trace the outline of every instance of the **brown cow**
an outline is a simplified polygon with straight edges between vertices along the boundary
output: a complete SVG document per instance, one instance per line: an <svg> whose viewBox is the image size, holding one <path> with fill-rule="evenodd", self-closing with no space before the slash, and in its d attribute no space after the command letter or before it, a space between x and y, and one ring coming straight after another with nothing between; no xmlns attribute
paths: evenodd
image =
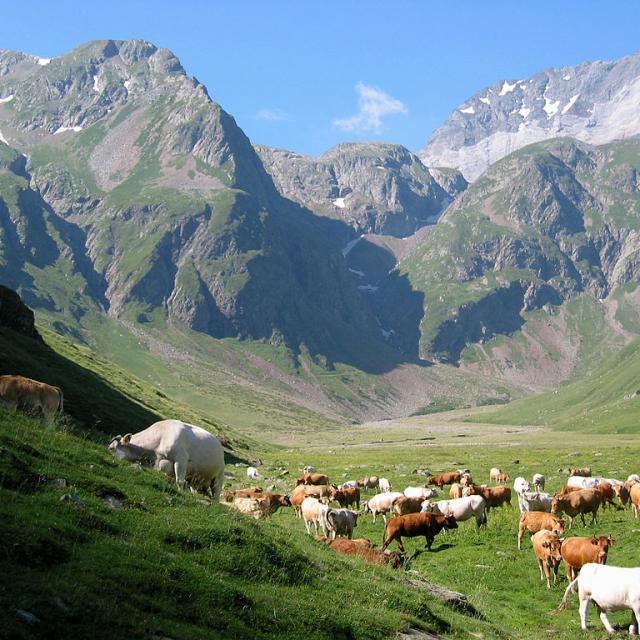
<svg viewBox="0 0 640 640"><path fill-rule="evenodd" d="M301 485L325 485L329 484L328 476L323 474L315 473L306 473L300 477L296 479L296 486Z"/></svg>
<svg viewBox="0 0 640 640"><path fill-rule="evenodd" d="M572 528L573 519L576 515L580 515L583 525L586 526L584 518L584 513L592 513L592 524L597 523L597 512L601 504L602 498L602 494L596 489L581 489L583 490L571 493L564 497L559 496L555 496L552 501L551 508L551 513L557 513L564 512L567 516L569 520L569 528Z"/></svg>
<svg viewBox="0 0 640 640"><path fill-rule="evenodd" d="M406 515L412 513L420 513L422 506L423 498L411 498L404 496L396 498L392 505L392 512L397 515Z"/></svg>
<svg viewBox="0 0 640 640"><path fill-rule="evenodd" d="M19 408L27 410L41 410L43 419L47 426L52 427L54 415L58 410L63 413L63 393L60 388L19 375L2 375L0 379L0 401L6 405L12 412Z"/></svg>
<svg viewBox="0 0 640 640"><path fill-rule="evenodd" d="M345 508L355 504L358 509L360 508L360 490L357 488L334 489L331 490L330 496L331 500L337 501L341 507Z"/></svg>
<svg viewBox="0 0 640 640"><path fill-rule="evenodd" d="M519 551L521 548L521 541L525 530L529 530L533 534L545 529L554 533L561 535L565 529L563 520L559 516L545 512L537 511L525 512L522 513L520 518L517 542Z"/></svg>
<svg viewBox="0 0 640 640"><path fill-rule="evenodd" d="M547 588L550 588L550 574L552 569L554 576L554 584L557 584L558 572L559 566L562 559L561 548L562 544L557 535L547 530L543 529L534 534L531 539L534 553L537 559L540 571L540 579L543 580L546 576Z"/></svg>
<svg viewBox="0 0 640 640"><path fill-rule="evenodd" d="M253 487L249 488L245 488L232 491L228 491L223 493L223 502L232 502L234 498L247 497L251 497L256 494L263 493L263 489L260 487Z"/></svg>
<svg viewBox="0 0 640 640"><path fill-rule="evenodd" d="M454 483L459 483L462 475L460 471L454 471L428 477L425 486L434 485L438 486L441 490L444 485L450 485Z"/></svg>
<svg viewBox="0 0 640 640"><path fill-rule="evenodd" d="M601 494L601 499L603 510L607 505L615 507L614 499L616 496L616 492L614 488L610 482L604 481L599 484L596 488Z"/></svg>
<svg viewBox="0 0 640 640"><path fill-rule="evenodd" d="M343 538L329 539L318 535L318 539L324 542L333 550L339 553L360 557L370 563L382 565L388 564L395 568L401 566L403 559L401 555L397 552L384 552L375 548L375 547L368 539L364 538L350 540Z"/></svg>
<svg viewBox="0 0 640 640"><path fill-rule="evenodd" d="M254 518L259 519L265 518L275 513L280 507L291 506L291 502L288 496L279 494L263 493L258 493L245 497L235 497L229 505L248 515L252 515Z"/></svg>
<svg viewBox="0 0 640 640"><path fill-rule="evenodd" d="M383 552L394 539L403 554L405 551L402 541L402 537L413 537L424 536L426 540L426 545L430 551L435 536L444 528L451 529L458 528L457 522L453 516L425 512L421 513L408 514L391 519L386 523L384 539L382 547Z"/></svg>
<svg viewBox="0 0 640 640"><path fill-rule="evenodd" d="M597 537L570 537L565 539L562 544L561 551L565 566L569 582L571 582L577 577L577 571L581 569L584 564L591 563L606 564L609 547L613 545L615 541L610 537Z"/></svg>
<svg viewBox="0 0 640 640"><path fill-rule="evenodd" d="M297 517L301 517L301 507L302 503L306 497L314 497L320 500L324 499L327 501L330 499L331 491L335 488L330 485L320 485L316 486L312 485L298 485L293 491L290 498L292 506L293 506Z"/></svg>
<svg viewBox="0 0 640 640"><path fill-rule="evenodd" d="M630 493L628 488L623 484L621 485L617 485L614 487L616 494L620 500L622 507L626 507L629 502L630 498Z"/></svg>
<svg viewBox="0 0 640 640"><path fill-rule="evenodd" d="M568 475L571 476L592 477L592 471L590 467L585 467L581 468L570 468Z"/></svg>
<svg viewBox="0 0 640 640"><path fill-rule="evenodd" d="M481 495L485 500L487 507L487 512L491 508L499 507L507 503L511 506L511 488L500 485L495 487L475 486L470 486L471 494L474 495Z"/></svg>
<svg viewBox="0 0 640 640"><path fill-rule="evenodd" d="M366 477L360 480L357 480L358 485L366 489L373 489L378 488L379 484L379 477L374 475L375 476Z"/></svg>

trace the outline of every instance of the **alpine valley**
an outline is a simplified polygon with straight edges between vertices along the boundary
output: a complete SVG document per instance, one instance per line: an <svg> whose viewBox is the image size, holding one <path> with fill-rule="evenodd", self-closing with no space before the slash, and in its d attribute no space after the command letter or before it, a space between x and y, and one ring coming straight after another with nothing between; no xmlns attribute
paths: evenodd
<svg viewBox="0 0 640 640"><path fill-rule="evenodd" d="M640 56L544 71L526 80L501 80L463 103L417 155L398 145L374 142L341 144L317 158L253 144L201 83L187 75L175 55L146 41L93 41L52 60L12 51L0 51L0 282L18 293L36 314L39 325L87 346L170 395L254 433L266 428L302 429L506 401L584 378L603 358L638 339L640 295L640 144L637 114Z"/></svg>

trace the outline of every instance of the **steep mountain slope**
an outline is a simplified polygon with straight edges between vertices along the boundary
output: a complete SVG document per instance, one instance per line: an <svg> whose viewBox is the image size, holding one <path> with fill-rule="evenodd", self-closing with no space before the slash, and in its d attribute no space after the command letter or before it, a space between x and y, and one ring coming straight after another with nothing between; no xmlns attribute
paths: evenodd
<svg viewBox="0 0 640 640"><path fill-rule="evenodd" d="M340 144L318 158L312 158L284 150L260 146L255 147L264 164L282 195L297 201L320 215L343 220L360 233L379 233L402 237L410 235L423 226L434 223L453 198L466 188L466 182L457 171L427 169L416 156L400 145L368 142Z"/></svg>
<svg viewBox="0 0 640 640"><path fill-rule="evenodd" d="M579 372L611 349L637 335L638 325L632 320L638 308L635 292L640 274L640 197L638 175L640 167L640 141L627 141L596 148L564 138L526 147L495 164L450 207L440 224L429 230L421 244L397 266L397 277L407 277L413 289L424 293L423 316L420 326L420 355L453 362L536 385L550 385ZM378 293L386 325L393 328L403 320L397 304L386 305L384 285Z"/></svg>
<svg viewBox="0 0 640 640"><path fill-rule="evenodd" d="M236 336L286 343L294 348L304 341L313 352L358 356L365 341L378 335L375 320L359 302L361 294L351 282L339 251L353 233L346 225L320 218L279 196L250 143L230 116L209 98L203 86L185 74L177 59L169 52L142 41L91 43L49 62L6 51L0 58L3 73L0 79L2 138L12 147L2 145L3 246L1 278L20 290L29 304L72 316L67 322L71 330L88 308L106 309L111 316L142 321L163 316L217 337Z"/></svg>
<svg viewBox="0 0 640 640"><path fill-rule="evenodd" d="M637 106L640 99L640 52L613 62L585 62L575 66L543 70L526 80L506 80L497 82L474 95L453 112L447 121L435 131L425 148L417 154L427 166L444 166L458 168L468 180L473 181L492 164L512 152L531 143L561 136L575 137L579 140L598 145L640 134L640 121L637 117Z"/></svg>

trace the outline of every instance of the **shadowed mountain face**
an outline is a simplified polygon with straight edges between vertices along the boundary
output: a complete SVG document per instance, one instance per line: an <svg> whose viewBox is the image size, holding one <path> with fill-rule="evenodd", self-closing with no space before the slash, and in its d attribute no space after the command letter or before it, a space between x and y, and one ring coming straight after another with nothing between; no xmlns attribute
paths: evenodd
<svg viewBox="0 0 640 640"><path fill-rule="evenodd" d="M445 123L435 131L425 148L417 153L426 166L444 166L459 169L467 180L473 181L493 163L528 144L561 136L570 137L592 144L602 144L640 134L640 121L637 117L637 107L640 96L640 53L611 62L587 62L571 67L546 69L525 80L506 80L497 82L474 95L457 108Z"/></svg>
<svg viewBox="0 0 640 640"><path fill-rule="evenodd" d="M51 61L11 51L0 54L0 235L0 278L19 290L30 305L60 315L60 322L73 332L89 309L143 323L162 317L216 337L252 338L289 346L295 351L303 341L312 352L380 370L397 359L384 343L375 316L348 271L341 249L355 236L352 227L340 219L321 218L279 194L246 136L197 81L187 76L175 56L144 41L107 41L90 43ZM385 357L367 355L370 341L377 342ZM438 198L448 198L440 188ZM430 189L439 189L432 179Z"/></svg>

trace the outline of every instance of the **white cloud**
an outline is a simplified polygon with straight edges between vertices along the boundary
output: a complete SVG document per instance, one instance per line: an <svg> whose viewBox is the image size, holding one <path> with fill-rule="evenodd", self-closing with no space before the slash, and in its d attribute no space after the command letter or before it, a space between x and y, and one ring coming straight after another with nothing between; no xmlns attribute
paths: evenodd
<svg viewBox="0 0 640 640"><path fill-rule="evenodd" d="M288 120L292 117L288 113L282 110L278 109L260 108L255 115L255 119L266 121L283 121Z"/></svg>
<svg viewBox="0 0 640 640"><path fill-rule="evenodd" d="M399 100L395 99L379 88L358 82L355 87L358 94L358 112L350 118L338 119L333 120L333 126L343 130L365 133L369 132L380 133L382 129L382 118L396 114L406 115L408 111L407 107Z"/></svg>

